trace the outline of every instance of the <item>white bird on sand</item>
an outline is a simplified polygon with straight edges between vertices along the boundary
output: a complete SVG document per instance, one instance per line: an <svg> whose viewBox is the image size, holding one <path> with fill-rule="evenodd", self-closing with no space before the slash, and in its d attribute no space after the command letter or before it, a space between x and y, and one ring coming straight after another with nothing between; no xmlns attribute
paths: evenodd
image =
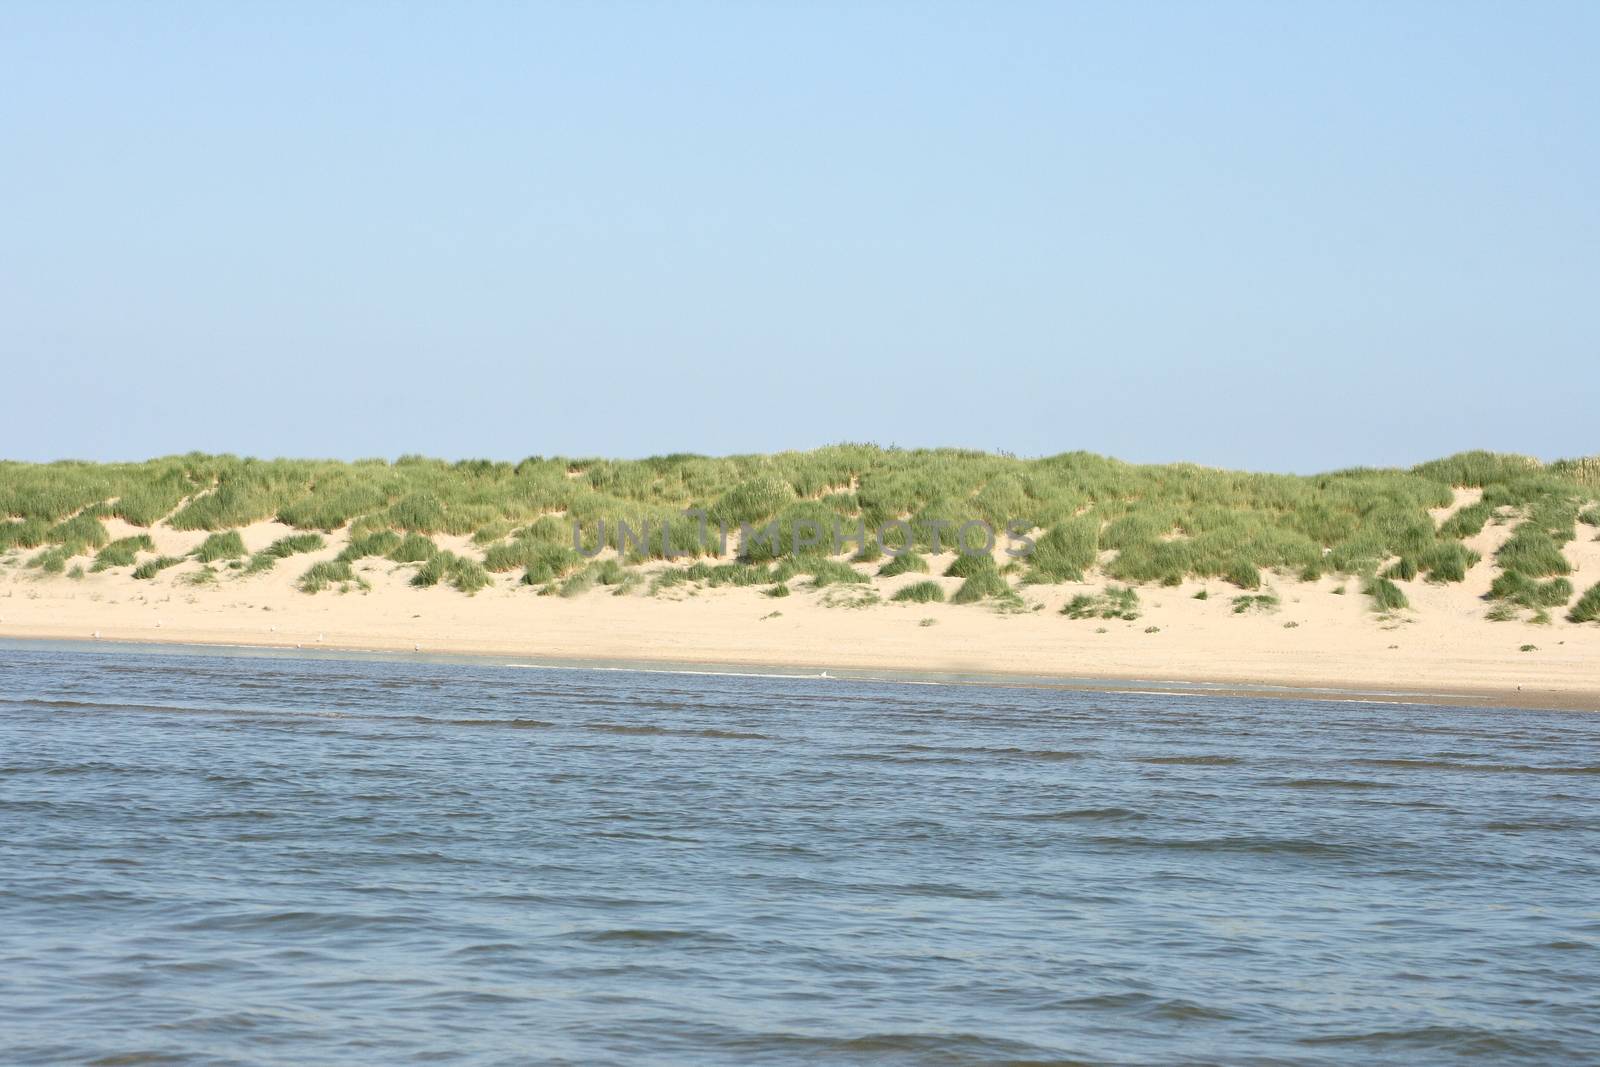
<svg viewBox="0 0 1600 1067"><path fill-rule="evenodd" d="M92 637L95 639L99 639L101 635L99 630L93 631Z"/></svg>

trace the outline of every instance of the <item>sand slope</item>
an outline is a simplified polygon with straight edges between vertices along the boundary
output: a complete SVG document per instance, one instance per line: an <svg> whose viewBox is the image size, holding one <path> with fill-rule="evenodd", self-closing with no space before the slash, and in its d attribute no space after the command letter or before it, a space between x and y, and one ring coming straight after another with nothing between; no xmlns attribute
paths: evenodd
<svg viewBox="0 0 1600 1067"><path fill-rule="evenodd" d="M601 587L576 597L541 596L509 574L470 598L445 586L421 590L408 584L415 567L372 558L356 565L371 591L300 593L293 583L313 561L335 557L346 539L333 534L326 549L282 561L269 573L246 577L223 569L215 584L190 584L201 566L193 560L138 581L127 567L75 579L26 569L15 552L0 571L0 637L33 637L494 653L527 658L648 660L1116 679L1173 680L1440 693L1518 703L1600 708L1600 625L1485 622L1483 596L1493 576L1489 555L1511 528L1492 525L1470 543L1486 556L1461 585L1402 584L1414 608L1390 619L1376 615L1355 580L1303 583L1275 576L1269 585L1282 601L1276 610L1235 613L1238 590L1219 580L1140 590L1140 617L1135 621L1065 618L1058 611L1075 593L1099 593L1106 583L1095 574L1082 584L1022 587L1025 611L1001 612L989 607L887 603L894 590L928 576L906 575L872 583L885 602L859 608L832 606L841 594L793 580L794 596L773 600L756 588L676 588L654 597L640 590L619 597ZM1567 549L1579 590L1600 579L1600 546L1586 527ZM192 550L205 536L160 528L150 531L161 553L176 555ZM260 523L241 531L252 552L292 531L278 523ZM440 538L441 547L470 553L466 539ZM960 579L934 577L951 594ZM955 557L933 559L935 576ZM113 521L113 537L136 532Z"/></svg>

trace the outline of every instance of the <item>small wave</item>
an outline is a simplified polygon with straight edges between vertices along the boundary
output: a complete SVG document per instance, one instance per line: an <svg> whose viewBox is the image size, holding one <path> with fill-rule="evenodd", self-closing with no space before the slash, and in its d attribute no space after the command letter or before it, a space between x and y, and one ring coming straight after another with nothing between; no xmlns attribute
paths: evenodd
<svg viewBox="0 0 1600 1067"><path fill-rule="evenodd" d="M1163 997L1141 992L1124 992L1091 995L1050 1002L1039 1006L1043 1010L1058 1011L1062 1010L1081 1011L1088 1010L1122 1012L1148 1019L1163 1019L1180 1021L1203 1020L1227 1021L1238 1017L1236 1013L1187 999Z"/></svg>
<svg viewBox="0 0 1600 1067"><path fill-rule="evenodd" d="M734 939L721 935L709 934L703 931L668 929L636 928L621 928L580 932L571 936L576 939L591 944L660 944L680 942L730 942Z"/></svg>
<svg viewBox="0 0 1600 1067"><path fill-rule="evenodd" d="M1161 765L1224 766L1238 764L1244 762L1240 757L1224 755L1215 755L1196 754L1188 755L1136 757L1136 762Z"/></svg>
<svg viewBox="0 0 1600 1067"><path fill-rule="evenodd" d="M1488 763L1422 758L1368 758L1351 760L1357 765L1399 769L1462 771L1492 773L1587 776L1600 774L1600 766L1593 765L1563 766Z"/></svg>
<svg viewBox="0 0 1600 1067"><path fill-rule="evenodd" d="M1376 1030L1360 1033L1303 1036L1297 1039L1300 1044L1310 1046L1359 1046L1372 1050L1405 1050L1412 1053L1430 1052L1458 1056L1492 1056L1504 1059L1553 1052L1550 1043L1536 1039L1503 1034L1481 1028L1463 1025L1449 1027L1431 1026L1392 1030Z"/></svg>
<svg viewBox="0 0 1600 1067"><path fill-rule="evenodd" d="M1114 822L1143 820L1149 817L1144 813L1121 807L1073 809L1047 812L1035 812L1006 815L1001 817L1021 821L1040 821L1044 822L1065 821L1095 821Z"/></svg>
<svg viewBox="0 0 1600 1067"><path fill-rule="evenodd" d="M1285 788L1306 789L1344 789L1355 790L1396 788L1395 784L1361 779L1319 778L1296 778L1288 779L1266 780L1261 784Z"/></svg>
<svg viewBox="0 0 1600 1067"><path fill-rule="evenodd" d="M1095 844L1194 852L1279 854L1297 856L1345 858L1358 854L1360 850L1347 845L1310 839L1255 836L1229 836L1209 838L1165 838L1142 836L1102 835L1089 838Z"/></svg>

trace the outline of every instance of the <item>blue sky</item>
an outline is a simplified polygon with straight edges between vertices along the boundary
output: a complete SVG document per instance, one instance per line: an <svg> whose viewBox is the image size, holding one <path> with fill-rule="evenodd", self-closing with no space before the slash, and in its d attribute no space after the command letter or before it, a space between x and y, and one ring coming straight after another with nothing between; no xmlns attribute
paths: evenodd
<svg viewBox="0 0 1600 1067"><path fill-rule="evenodd" d="M848 440L1003 449L1029 456L1085 448L1138 461L1184 460L1282 471L1410 462L1474 446L1555 456L1597 453L1600 400L1600 4L1387 4L17 4L0 6L0 455L10 458L138 458L193 449L272 455L444 457L771 451Z"/></svg>

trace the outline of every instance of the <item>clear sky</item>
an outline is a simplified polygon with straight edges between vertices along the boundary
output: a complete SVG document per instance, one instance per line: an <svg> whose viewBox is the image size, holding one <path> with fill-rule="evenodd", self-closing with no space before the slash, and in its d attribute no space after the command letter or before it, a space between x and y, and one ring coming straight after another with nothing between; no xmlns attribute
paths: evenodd
<svg viewBox="0 0 1600 1067"><path fill-rule="evenodd" d="M1472 446L1562 456L1600 450L1600 3L581 3L12 3L0 5L0 457L139 458L194 449L264 455L498 457L768 451L848 440L1003 449L1030 456L1081 448L1144 462L1177 459L1282 471L1412 462Z"/></svg>

